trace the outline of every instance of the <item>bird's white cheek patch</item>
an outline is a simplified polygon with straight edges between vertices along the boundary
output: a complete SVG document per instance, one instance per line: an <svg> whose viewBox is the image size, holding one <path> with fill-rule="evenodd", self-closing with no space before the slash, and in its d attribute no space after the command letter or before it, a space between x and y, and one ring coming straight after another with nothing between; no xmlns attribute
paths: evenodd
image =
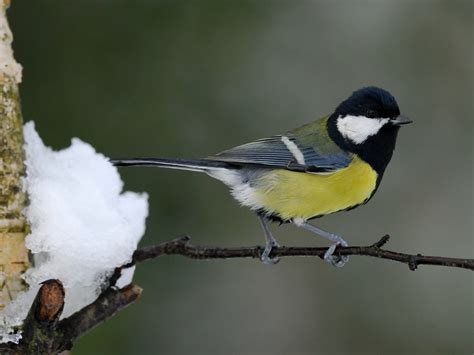
<svg viewBox="0 0 474 355"><path fill-rule="evenodd" d="M356 144L360 144L366 141L368 137L375 135L389 120L388 118L370 118L363 116L353 116L349 115L344 117L340 116L337 120L337 127L342 136L350 140Z"/></svg>

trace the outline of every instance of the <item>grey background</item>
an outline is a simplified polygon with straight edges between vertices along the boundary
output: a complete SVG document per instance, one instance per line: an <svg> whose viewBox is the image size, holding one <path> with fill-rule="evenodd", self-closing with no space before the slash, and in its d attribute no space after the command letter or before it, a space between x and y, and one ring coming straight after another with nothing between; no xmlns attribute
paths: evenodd
<svg viewBox="0 0 474 355"><path fill-rule="evenodd" d="M367 205L351 212L333 215L317 221L318 225L344 236L352 244L370 244L386 233L392 234L391 250L472 258L473 167L472 124L473 65L473 2L468 0L434 1L197 1L52 0L46 1L14 1L8 15L15 35L15 54L24 67L24 81L21 87L25 120L34 120L45 142L56 148L68 146L71 137L79 137L107 156L204 156L246 141L285 131L326 114L355 89L369 84L387 88L397 99L403 113L413 118L416 123L401 130L395 155L375 198ZM216 261L193 261L178 257L167 257L140 265L134 280L145 289L140 301L78 342L74 354L401 354L468 354L473 352L473 277L469 271L425 266L413 273L401 264L355 256L344 269L335 269L316 259L287 258L272 268L250 260ZM196 243L224 246L254 245L264 240L257 221L250 212L238 206L220 183L195 173L147 169L121 170L128 189L150 193L150 215L142 245L157 243L188 232ZM272 227L280 243L287 245L327 245L324 241L289 226Z"/></svg>

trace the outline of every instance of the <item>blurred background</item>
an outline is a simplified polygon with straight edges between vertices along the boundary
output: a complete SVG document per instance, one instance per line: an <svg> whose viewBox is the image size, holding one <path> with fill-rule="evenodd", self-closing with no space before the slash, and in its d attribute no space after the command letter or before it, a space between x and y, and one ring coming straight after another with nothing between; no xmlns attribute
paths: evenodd
<svg viewBox="0 0 474 355"><path fill-rule="evenodd" d="M25 121L34 120L46 144L58 149L68 146L72 137L79 137L109 157L154 156L202 157L244 142L285 131L326 114L356 89L370 84L388 89L397 99L403 113L413 118L416 123L401 130L397 149L376 197L364 207L315 221L317 225L344 236L352 245L371 244L387 232L393 236L387 248L397 251L459 257L473 257L473 2L469 0L340 1L265 1L52 0L46 1L13 1L9 16L15 39L15 56L25 69L21 90ZM411 273L406 265L365 257L355 257L342 269L336 269L315 258L287 258L271 268L254 260L196 261L171 256L140 264L134 280L145 289L140 301L78 341L73 354L470 354L473 350L473 275L467 270L423 266ZM196 243L223 246L261 245L264 239L256 217L233 201L224 185L203 175L179 171L137 168L121 171L127 189L150 193L150 215L142 245L155 244L188 232ZM327 245L326 241L292 227L273 225L273 231L282 245Z"/></svg>

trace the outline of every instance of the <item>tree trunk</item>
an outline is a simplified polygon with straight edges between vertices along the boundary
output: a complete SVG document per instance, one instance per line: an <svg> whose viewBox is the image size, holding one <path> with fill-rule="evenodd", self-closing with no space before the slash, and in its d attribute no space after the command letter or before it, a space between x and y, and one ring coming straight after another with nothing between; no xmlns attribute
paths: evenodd
<svg viewBox="0 0 474 355"><path fill-rule="evenodd" d="M27 233L27 223L22 211L26 203L26 195L22 187L22 177L24 173L23 152L22 121L18 85L21 80L21 66L15 62L11 46L12 36L6 17L6 9L11 1L8 0L0 0L0 310L20 292L27 288L20 275L28 268L28 252L25 246L25 237Z"/></svg>

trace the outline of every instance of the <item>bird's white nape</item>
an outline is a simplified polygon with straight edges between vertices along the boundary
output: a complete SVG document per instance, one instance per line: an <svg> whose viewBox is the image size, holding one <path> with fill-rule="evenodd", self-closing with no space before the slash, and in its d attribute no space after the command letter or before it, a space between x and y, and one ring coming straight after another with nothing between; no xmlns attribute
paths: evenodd
<svg viewBox="0 0 474 355"><path fill-rule="evenodd" d="M369 118L365 116L356 116L349 115L345 116L339 116L337 120L337 128L341 135L356 144L360 144L366 141L368 137L376 135L379 131L389 120L388 118Z"/></svg>

